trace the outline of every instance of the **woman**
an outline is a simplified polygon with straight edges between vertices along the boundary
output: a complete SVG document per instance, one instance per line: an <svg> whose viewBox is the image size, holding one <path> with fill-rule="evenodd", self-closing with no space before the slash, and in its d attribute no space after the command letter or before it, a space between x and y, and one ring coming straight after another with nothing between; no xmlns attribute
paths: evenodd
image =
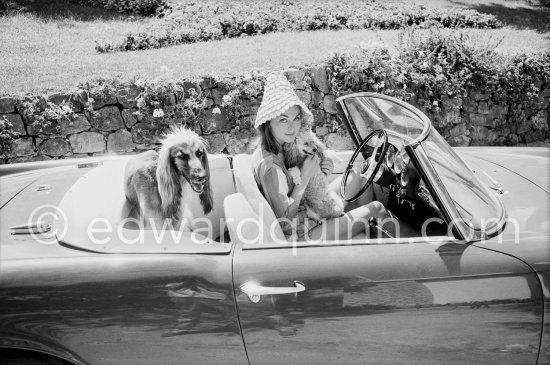
<svg viewBox="0 0 550 365"><path fill-rule="evenodd" d="M327 175L333 174L333 163L329 158L321 159L316 155L308 156L301 169L301 183L297 186L285 167L282 152L283 143L293 143L301 127L310 128L313 122L313 115L306 106L298 97L283 74L271 74L266 80L263 99L255 121L255 127L260 133L260 144L251 157L256 183L278 219L287 238L296 237L301 240L316 239L330 240L341 239L348 239L365 230L368 225L368 218L375 217L382 219L390 217L381 203L374 201L351 210L341 217L327 220L322 224L318 224L308 218L300 203L309 180L315 173L318 167ZM358 191L364 179L357 174L351 173L347 183L351 193ZM339 189L339 180L330 185Z"/></svg>

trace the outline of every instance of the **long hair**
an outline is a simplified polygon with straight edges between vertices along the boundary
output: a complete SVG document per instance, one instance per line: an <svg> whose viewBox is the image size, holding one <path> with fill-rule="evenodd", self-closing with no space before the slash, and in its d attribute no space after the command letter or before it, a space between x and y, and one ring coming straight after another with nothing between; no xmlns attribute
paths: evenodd
<svg viewBox="0 0 550 365"><path fill-rule="evenodd" d="M198 134L183 127L177 127L172 129L171 133L167 134L162 142L162 146L159 152L157 164L156 175L159 195L161 202L161 211L164 218L168 218L179 219L182 189L181 182L182 176L175 165L171 155L171 151L173 147L179 144L189 145L197 145L204 150L201 159L202 165L207 175L203 190L200 194L200 199L204 214L208 214L213 208L213 199L210 182L210 173L207 152L206 143Z"/></svg>
<svg viewBox="0 0 550 365"><path fill-rule="evenodd" d="M164 141L159 152L157 164L156 174L158 190L161 202L161 210L163 218L167 218L180 219L180 207L182 187L180 181L180 175L171 158L170 152L171 152L172 145Z"/></svg>
<svg viewBox="0 0 550 365"><path fill-rule="evenodd" d="M272 132L268 121L263 124L259 126L260 138L261 145L263 149L274 154L278 154L280 150L281 146L279 144L276 140Z"/></svg>
<svg viewBox="0 0 550 365"><path fill-rule="evenodd" d="M203 139L203 144L204 152L206 152L202 154L201 160L204 168L206 170L207 176L206 182L204 183L204 187L202 192L200 195L200 199L204 214L207 214L211 212L213 208L213 196L210 183L210 172L208 158L206 151L206 143Z"/></svg>

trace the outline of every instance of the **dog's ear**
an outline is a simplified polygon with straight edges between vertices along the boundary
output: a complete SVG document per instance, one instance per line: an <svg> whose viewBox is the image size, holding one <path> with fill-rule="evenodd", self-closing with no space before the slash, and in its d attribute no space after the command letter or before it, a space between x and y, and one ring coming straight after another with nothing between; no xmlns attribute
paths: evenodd
<svg viewBox="0 0 550 365"><path fill-rule="evenodd" d="M314 132L310 130L308 138L314 143L317 148L317 151L320 153L324 153L325 149L326 151L326 147L324 144L317 136Z"/></svg>
<svg viewBox="0 0 550 365"><path fill-rule="evenodd" d="M156 172L157 186L161 202L161 210L163 218L179 219L180 201L182 188L180 182L180 178L179 173L171 157L171 146L167 145L163 145L159 153Z"/></svg>
<svg viewBox="0 0 550 365"><path fill-rule="evenodd" d="M203 191L200 195L200 199L203 210L205 215L212 211L213 207L213 194L211 189L210 178L210 172L207 152L205 147L203 145L203 152L201 160L203 167L206 172L207 176L206 182L204 184Z"/></svg>
<svg viewBox="0 0 550 365"><path fill-rule="evenodd" d="M285 167L288 168L296 167L299 163L299 158L300 156L298 146L296 142L292 143L287 143L283 144L283 151Z"/></svg>

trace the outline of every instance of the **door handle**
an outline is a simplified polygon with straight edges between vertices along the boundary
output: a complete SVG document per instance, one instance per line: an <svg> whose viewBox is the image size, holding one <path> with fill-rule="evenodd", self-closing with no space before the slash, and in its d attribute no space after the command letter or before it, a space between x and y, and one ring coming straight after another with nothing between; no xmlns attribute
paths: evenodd
<svg viewBox="0 0 550 365"><path fill-rule="evenodd" d="M306 290L304 284L298 281L294 281L294 287L268 287L262 286L254 282L248 282L240 286L241 291L248 296L252 303L258 303L261 299L261 295L270 295L291 294L295 294Z"/></svg>

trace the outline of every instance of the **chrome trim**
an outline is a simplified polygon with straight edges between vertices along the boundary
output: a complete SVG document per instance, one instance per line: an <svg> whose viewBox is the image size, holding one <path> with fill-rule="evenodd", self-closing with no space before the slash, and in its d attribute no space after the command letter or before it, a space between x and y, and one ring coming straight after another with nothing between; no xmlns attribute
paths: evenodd
<svg viewBox="0 0 550 365"><path fill-rule="evenodd" d="M391 169L394 163L396 155L396 148L392 145L391 144L388 148L388 150L386 156L386 166Z"/></svg>
<svg viewBox="0 0 550 365"><path fill-rule="evenodd" d="M269 295L292 294L296 294L302 292L306 290L304 284L298 281L294 281L294 287L266 287L262 286L257 283L253 282L248 282L240 286L240 290L247 295L252 303L258 303L261 299L261 295Z"/></svg>
<svg viewBox="0 0 550 365"><path fill-rule="evenodd" d="M52 227L48 223L44 223L39 221L35 222L18 225L13 226L9 227L12 235L25 234L37 234L46 233L50 231Z"/></svg>
<svg viewBox="0 0 550 365"><path fill-rule="evenodd" d="M40 185L36 185L36 190L39 191L44 191L51 190L51 185L45 184L38 184Z"/></svg>
<svg viewBox="0 0 550 365"><path fill-rule="evenodd" d="M497 235L504 229L508 215L504 205L500 199L496 199L501 209L497 224L490 230L484 231L470 227L464 220L458 211L455 204L440 178L421 145L419 150L411 148L413 153L418 153L418 157L419 162L422 166L423 171L429 175L430 181L437 182L432 189L428 187L432 192L437 194L434 199L443 203L438 205L444 205L451 218L450 222L456 222L454 226L459 229L463 239L470 242L488 239ZM481 181L474 173L473 178L482 186L488 186ZM455 152L457 158L464 163L467 168L471 170L470 166Z"/></svg>
<svg viewBox="0 0 550 365"><path fill-rule="evenodd" d="M409 180L409 178L408 173L406 165L405 168L401 171L400 182L401 186L403 187L407 187Z"/></svg>
<svg viewBox="0 0 550 365"><path fill-rule="evenodd" d="M414 147L419 144L427 138L431 130L432 126L430 119L422 112L418 109L410 104L403 101L394 97L372 92L359 92L342 96L341 96L336 99L336 102L343 104L342 101L349 98L361 96L373 97L393 102L411 111L425 123L422 131L420 135L415 139L407 144L405 145ZM345 110L348 121L351 124L350 118L346 110Z"/></svg>
<svg viewBox="0 0 550 365"><path fill-rule="evenodd" d="M425 152L422 148L413 149L411 146L411 150L416 158L420 168L419 173L425 173L427 178L424 179L428 189L431 193L433 198L439 203L438 205L445 217L449 226L453 222L458 222L452 226L456 227L460 235L459 239L465 239L471 237L472 229L463 222L462 218L439 177L439 176L431 164ZM474 235L473 239L468 242L480 240L479 235Z"/></svg>

